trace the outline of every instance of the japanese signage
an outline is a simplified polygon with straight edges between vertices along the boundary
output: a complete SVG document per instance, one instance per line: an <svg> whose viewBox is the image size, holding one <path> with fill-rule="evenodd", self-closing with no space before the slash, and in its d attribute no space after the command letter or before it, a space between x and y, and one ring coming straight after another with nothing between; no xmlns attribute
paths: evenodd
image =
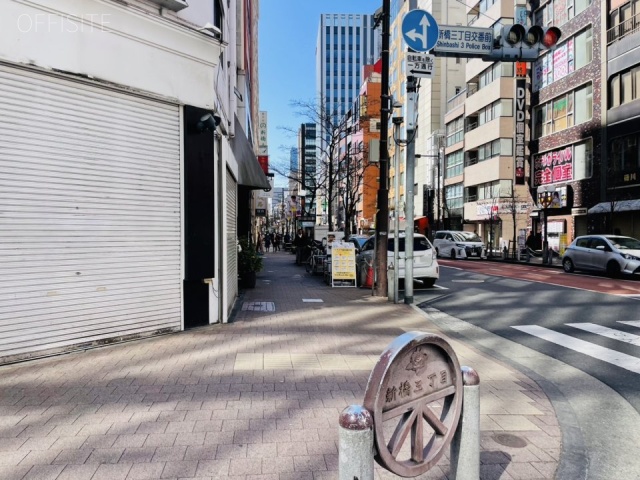
<svg viewBox="0 0 640 480"><path fill-rule="evenodd" d="M567 206L567 186L555 188L542 187L537 190L538 204L539 208L561 208Z"/></svg>
<svg viewBox="0 0 640 480"><path fill-rule="evenodd" d="M528 24L528 11L526 7L527 6L522 6L516 5L515 8L515 14L514 23L516 24L520 24L526 27Z"/></svg>
<svg viewBox="0 0 640 480"><path fill-rule="evenodd" d="M508 201L501 202L497 205L490 201L486 203L477 202L476 207L476 214L477 218L490 218L491 216L496 217L499 215L512 214L515 209L515 214L527 214L531 205L529 202L516 202L512 203Z"/></svg>
<svg viewBox="0 0 640 480"><path fill-rule="evenodd" d="M456 53L466 56L485 56L491 52L493 45L493 29L457 26L440 25L439 38L432 52L437 56L438 53Z"/></svg>
<svg viewBox="0 0 640 480"><path fill-rule="evenodd" d="M526 79L522 78L517 78L515 87L516 91L515 100L515 137L514 141L515 153L514 157L515 165L515 184L520 185L525 185L525 134L526 112Z"/></svg>
<svg viewBox="0 0 640 480"><path fill-rule="evenodd" d="M407 53L406 59L407 63L407 75L418 77L422 77L431 78L435 68L434 59L432 55L421 53Z"/></svg>
<svg viewBox="0 0 640 480"><path fill-rule="evenodd" d="M355 249L347 247L334 247L331 249L332 263L332 276L333 280L356 280L355 261Z"/></svg>
<svg viewBox="0 0 640 480"><path fill-rule="evenodd" d="M262 196L257 196L255 200L256 209L255 210L255 216L259 217L263 217L266 216L267 208L267 198Z"/></svg>
<svg viewBox="0 0 640 480"><path fill-rule="evenodd" d="M267 128L268 124L266 111L259 111L258 130L257 129L258 136L258 160L262 169L267 176L269 171L268 156L268 132Z"/></svg>
<svg viewBox="0 0 640 480"><path fill-rule="evenodd" d="M561 182L565 182L573 180L573 146L568 146L561 149L550 151L535 157L534 162L534 166L533 185L534 187Z"/></svg>
<svg viewBox="0 0 640 480"><path fill-rule="evenodd" d="M462 402L462 387L461 370L455 353L447 342L438 335L419 332L408 332L395 339L385 350L370 375L365 394L364 405L373 417L377 460L390 471L405 477L415 477L429 470L448 448L459 421ZM411 446L411 459L398 459L402 445ZM442 411L442 403L450 407ZM393 437L387 438L394 431Z"/></svg>

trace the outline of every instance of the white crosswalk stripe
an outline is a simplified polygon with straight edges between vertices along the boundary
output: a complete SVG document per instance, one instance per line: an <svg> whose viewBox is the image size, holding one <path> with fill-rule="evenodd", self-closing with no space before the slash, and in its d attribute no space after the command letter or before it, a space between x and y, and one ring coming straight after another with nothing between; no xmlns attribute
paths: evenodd
<svg viewBox="0 0 640 480"><path fill-rule="evenodd" d="M591 357L617 366L635 373L640 373L640 359L630 355L607 348L561 333L542 327L534 325L528 325L524 326L511 326L515 329L550 342ZM570 324L574 327L579 324Z"/></svg>
<svg viewBox="0 0 640 480"><path fill-rule="evenodd" d="M566 325L612 339L631 344L636 346L640 346L640 336L591 323L570 323Z"/></svg>

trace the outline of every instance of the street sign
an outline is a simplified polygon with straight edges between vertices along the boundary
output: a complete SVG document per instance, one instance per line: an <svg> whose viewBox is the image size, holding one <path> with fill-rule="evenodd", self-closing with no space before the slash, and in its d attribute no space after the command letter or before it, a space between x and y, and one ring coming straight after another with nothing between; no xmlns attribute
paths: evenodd
<svg viewBox="0 0 640 480"><path fill-rule="evenodd" d="M431 78L435 69L434 56L424 53L411 53L411 52L406 55L407 76L421 77Z"/></svg>
<svg viewBox="0 0 640 480"><path fill-rule="evenodd" d="M404 40L411 49L420 52L425 52L430 50L435 46L438 39L438 35L439 27L434 17L428 11L417 9L409 11L403 18L402 25L402 32Z"/></svg>
<svg viewBox="0 0 640 480"><path fill-rule="evenodd" d="M441 25L439 28L439 35L438 40L432 52L435 56L450 56L481 57L490 53L493 48L493 30L486 28Z"/></svg>

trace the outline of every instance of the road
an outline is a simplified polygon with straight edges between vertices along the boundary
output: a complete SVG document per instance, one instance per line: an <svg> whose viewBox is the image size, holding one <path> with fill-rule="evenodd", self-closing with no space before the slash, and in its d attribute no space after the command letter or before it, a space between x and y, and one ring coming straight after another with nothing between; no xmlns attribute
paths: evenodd
<svg viewBox="0 0 640 480"><path fill-rule="evenodd" d="M427 294L422 289L419 301L448 314L508 339L560 360L593 376L617 391L640 413L640 282L587 275L567 274L558 269L541 268L518 264L503 264L496 262L472 261L456 262L441 260L441 278L438 284L440 288Z"/></svg>
<svg viewBox="0 0 640 480"><path fill-rule="evenodd" d="M568 442L569 461L586 462L584 478L609 478L615 473L620 478L640 478L640 468L630 466L638 463L633 452L640 437L635 431L640 425L640 281L564 273L559 269L485 261L454 261L442 259L438 288L415 291L415 304L436 319L441 318L437 323L448 335L464 337L478 347L531 374L550 396L558 400L554 404L563 428L563 441Z"/></svg>

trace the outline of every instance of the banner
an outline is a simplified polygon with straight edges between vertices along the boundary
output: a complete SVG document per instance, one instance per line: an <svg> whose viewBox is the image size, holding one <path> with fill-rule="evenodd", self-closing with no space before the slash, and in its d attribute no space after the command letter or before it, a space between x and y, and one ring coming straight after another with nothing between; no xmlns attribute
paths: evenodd
<svg viewBox="0 0 640 480"><path fill-rule="evenodd" d="M515 113L515 137L514 141L515 181L516 185L525 185L525 134L526 112L526 79L522 78L516 78Z"/></svg>

